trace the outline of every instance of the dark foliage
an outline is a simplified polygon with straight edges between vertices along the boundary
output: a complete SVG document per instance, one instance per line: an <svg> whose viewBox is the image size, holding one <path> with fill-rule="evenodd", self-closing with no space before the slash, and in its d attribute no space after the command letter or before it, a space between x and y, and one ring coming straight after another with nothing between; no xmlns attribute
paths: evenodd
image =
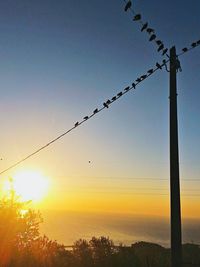
<svg viewBox="0 0 200 267"><path fill-rule="evenodd" d="M75 242L72 250L68 251L64 246L55 241L50 240L45 236L41 236L39 232L39 226L42 221L40 213L27 208L28 202L22 202L12 193L9 197L0 199L0 267L162 267L170 267L170 250L159 245L145 242L139 242L134 244L130 247L122 246L115 246L112 240L107 237L102 237L98 238L94 237L89 241L81 239ZM185 244L183 247L183 266L188 267L200 266L200 246L193 244Z"/></svg>

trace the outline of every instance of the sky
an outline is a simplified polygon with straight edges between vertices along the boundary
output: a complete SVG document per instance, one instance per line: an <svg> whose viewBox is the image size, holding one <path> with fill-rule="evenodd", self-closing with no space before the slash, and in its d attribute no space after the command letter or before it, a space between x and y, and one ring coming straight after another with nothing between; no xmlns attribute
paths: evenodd
<svg viewBox="0 0 200 267"><path fill-rule="evenodd" d="M23 0L13 1L9 0L0 2L0 52L1 132L0 171L33 152L73 126L76 121L81 121L83 117L92 113L94 109L102 107L102 103L123 89L163 59L156 49L155 44L149 42L147 34L140 32L140 24L132 21L131 13L124 13L124 1L114 0L104 1L52 0L28 1ZM153 215L169 217L169 99L169 74L163 69L142 82L135 91L131 91L96 116L38 154L1 176L2 180L22 170L38 170L48 177L51 185L47 196L40 204L40 209L47 209L126 213L153 216ZM199 104L200 97L199 84L200 46L179 58L183 71L178 74L178 101L181 186L182 192L182 213L184 218L200 218L200 128L199 119L200 115ZM187 1L174 0L162 1L137 0L133 4L134 10L142 15L143 22L147 20L168 49L175 44L178 54L184 46L189 47L193 41L199 40L200 4L199 0Z"/></svg>

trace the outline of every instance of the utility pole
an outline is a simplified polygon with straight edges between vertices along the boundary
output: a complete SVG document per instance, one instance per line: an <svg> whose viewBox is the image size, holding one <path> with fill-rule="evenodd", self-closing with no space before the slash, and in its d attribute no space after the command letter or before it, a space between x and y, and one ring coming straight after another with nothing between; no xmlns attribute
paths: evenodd
<svg viewBox="0 0 200 267"><path fill-rule="evenodd" d="M177 59L175 46L170 49L170 98L169 96L170 104L170 194L171 216L171 267L182 267L182 248L181 225L181 215L180 194L179 168L179 163L178 140L178 130L177 107L177 83L176 78L178 63L178 59Z"/></svg>

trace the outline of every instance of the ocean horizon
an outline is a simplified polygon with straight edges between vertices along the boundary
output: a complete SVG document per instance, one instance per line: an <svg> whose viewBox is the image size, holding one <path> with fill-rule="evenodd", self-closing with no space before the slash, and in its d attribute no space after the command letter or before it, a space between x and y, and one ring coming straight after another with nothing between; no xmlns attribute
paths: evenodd
<svg viewBox="0 0 200 267"><path fill-rule="evenodd" d="M94 236L98 237L100 236L104 236L108 237L114 241L115 245L123 244L129 246L136 242L143 241L155 243L159 244L165 247L170 247L170 222L169 218L163 217L128 214L122 214L98 212L86 212L43 210L42 215L44 221L41 226L41 234L47 235L50 239L55 240L66 246L72 246L76 240L81 239L89 240ZM182 243L191 243L200 244L200 219L195 219L188 218L182 220Z"/></svg>

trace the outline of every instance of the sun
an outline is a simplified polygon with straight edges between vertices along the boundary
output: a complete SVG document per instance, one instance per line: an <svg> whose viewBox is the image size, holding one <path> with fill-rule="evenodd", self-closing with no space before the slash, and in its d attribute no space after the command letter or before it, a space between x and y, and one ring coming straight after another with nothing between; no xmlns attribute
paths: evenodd
<svg viewBox="0 0 200 267"><path fill-rule="evenodd" d="M19 195L23 201L26 201L31 200L37 202L41 200L46 194L48 190L49 185L49 181L47 177L46 177L41 173L37 171L28 170L26 171L22 171L15 174L12 178L12 186L17 195Z"/></svg>

